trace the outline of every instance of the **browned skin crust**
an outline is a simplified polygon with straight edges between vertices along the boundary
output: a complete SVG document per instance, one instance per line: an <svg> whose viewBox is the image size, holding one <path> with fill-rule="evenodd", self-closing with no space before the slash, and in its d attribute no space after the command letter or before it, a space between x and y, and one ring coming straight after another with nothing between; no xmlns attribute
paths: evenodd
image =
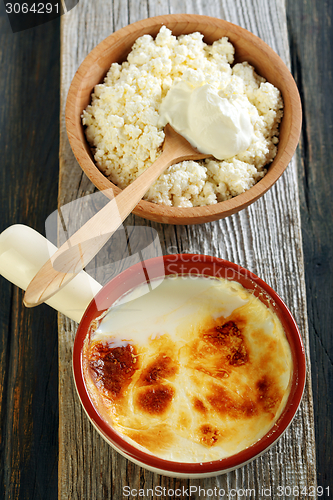
<svg viewBox="0 0 333 500"><path fill-rule="evenodd" d="M134 347L130 343L125 346L114 347L109 343L98 342L92 345L90 349L89 366L92 377L95 383L98 387L108 397L113 400L121 396L130 383L133 375L136 369L136 352Z"/></svg>
<svg viewBox="0 0 333 500"><path fill-rule="evenodd" d="M235 315L228 321L222 318L206 324L185 346L188 374L197 389L198 393L190 397L190 404L199 419L195 430L196 440L208 449L227 438L222 425L217 425L211 418L214 414L223 419L246 420L264 414L273 419L277 408L283 396L274 377L265 366L261 366L259 371L254 370L250 351L243 333L244 318ZM175 438L171 430L164 424L176 393L173 382L180 370L180 353L174 343L161 342L148 362L144 365L135 345L127 343L119 347L110 341L93 343L88 347L87 358L90 375L99 392L120 410L125 403L127 390L131 384L134 397L133 401L136 411L152 418L158 417L162 419L159 424L155 422L151 429L129 429L127 435L153 452L170 445ZM250 390L241 393L230 391L223 381L245 369L252 373L253 379ZM191 423L188 414L180 412L177 425L185 430ZM263 365L269 362L272 352L261 360ZM203 376L206 380L204 394L200 390ZM261 334L259 329L257 333L259 340Z"/></svg>

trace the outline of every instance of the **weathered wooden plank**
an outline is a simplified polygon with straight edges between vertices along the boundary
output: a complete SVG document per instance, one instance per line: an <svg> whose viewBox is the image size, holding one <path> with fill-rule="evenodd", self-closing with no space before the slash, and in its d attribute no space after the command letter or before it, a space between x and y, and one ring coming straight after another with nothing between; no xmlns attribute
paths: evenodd
<svg viewBox="0 0 333 500"><path fill-rule="evenodd" d="M297 2L287 0L289 39L292 57L291 61L293 73L303 101L303 130L301 138L298 159L301 213L306 276L312 370L314 393L315 423L317 447L317 461L318 483L325 487L331 486L333 477L333 456L331 443L333 430L333 359L332 327L333 323L333 291L332 287L333 237L332 225L333 203L332 194L333 184L332 165L333 161L332 136L333 102L331 98L331 90L333 86L332 63L332 30L333 4L328 0L320 2Z"/></svg>
<svg viewBox="0 0 333 500"><path fill-rule="evenodd" d="M10 225L17 223L27 224L43 232L46 215L56 208L57 200L58 166L57 156L58 144L59 74L60 66L59 21L15 34L11 32L5 9L5 3L0 3L0 61L1 67L0 90L0 144L1 158L0 181L0 232ZM22 304L23 293L1 277L0 288L1 311L0 316L0 497L5 499L32 498L37 491L40 498L56 499L57 473L57 429L58 425L57 338L56 313L46 306L33 311L25 309Z"/></svg>
<svg viewBox="0 0 333 500"><path fill-rule="evenodd" d="M308 486L316 484L311 384L308 380L302 405L290 429L274 448L251 464L230 474L203 480L176 480L153 474L130 463L108 447L91 427L80 408L73 386L71 371L71 348L76 329L75 323L59 316L59 338L60 388L59 393L60 417L59 498L103 498L107 495L121 499L123 486L152 488L157 485L175 489L176 485L199 485L203 488L222 488L228 493L231 489L254 488L257 496L263 486L273 492L266 498L276 498L276 486ZM258 274L278 292L291 309L301 329L309 356L304 278L297 181L295 162L292 161L286 172L270 192L248 209L225 220L197 226L166 226L130 216L126 222L127 226L138 224L151 226L159 233L164 253L192 252L216 255L238 263ZM96 1L81 0L78 6L62 19L62 57L60 178L59 205L93 191L93 187L81 172L70 150L63 122L65 99L71 79L81 61L95 45L113 31L127 24L147 16L179 12L196 13L221 17L247 28L259 36L275 49L289 65L289 56L284 3L280 1L223 0L210 2L183 0L165 2L141 1ZM196 493L191 498L200 498Z"/></svg>

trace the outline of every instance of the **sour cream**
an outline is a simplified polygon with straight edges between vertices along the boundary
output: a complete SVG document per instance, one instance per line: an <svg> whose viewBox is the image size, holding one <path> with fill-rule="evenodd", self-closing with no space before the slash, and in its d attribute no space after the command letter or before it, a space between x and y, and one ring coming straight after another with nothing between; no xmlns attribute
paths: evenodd
<svg viewBox="0 0 333 500"><path fill-rule="evenodd" d="M162 102L160 109L159 126L163 127L168 123L202 153L211 154L218 160L223 160L234 156L246 150L254 138L254 132L249 113L235 96L231 99L221 96L218 89L209 84L195 86L183 80L173 85Z"/></svg>

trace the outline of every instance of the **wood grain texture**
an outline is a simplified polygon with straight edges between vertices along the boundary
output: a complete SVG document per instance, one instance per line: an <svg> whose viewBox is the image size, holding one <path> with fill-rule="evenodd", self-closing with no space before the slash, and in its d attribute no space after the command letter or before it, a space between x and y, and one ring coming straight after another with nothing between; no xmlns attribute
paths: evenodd
<svg viewBox="0 0 333 500"><path fill-rule="evenodd" d="M332 136L333 118L333 102L331 96L333 85L333 76L332 69L333 53L332 32L333 4L328 0L313 3L308 0L297 2L287 0L289 38L292 56L292 69L303 100L303 125L298 158L301 209L309 323L310 347L312 366L317 452L318 483L326 487L333 484L333 449L331 445L333 433L333 292L332 284L333 260L333 235L332 226L333 200L332 196L333 182L332 166L333 162Z"/></svg>
<svg viewBox="0 0 333 500"><path fill-rule="evenodd" d="M59 498L123 498L122 487L128 485L132 488L152 488L157 485L169 488L196 486L203 488L223 488L227 493L233 488L253 488L257 498L262 487L271 488L272 493L264 498L276 498L276 486L307 486L316 485L315 451L304 275L296 167L293 159L287 170L273 188L249 208L224 220L195 226L172 226L149 222L132 215L126 220L126 226L149 225L158 232L164 253L188 252L215 255L235 262L251 270L272 286L287 304L295 317L303 336L308 358L308 380L302 404L290 429L269 452L247 466L226 475L204 480L178 480L155 475L130 463L108 447L91 427L80 406L72 380L71 365L71 348L77 325L60 315L59 319L59 416L60 420L59 451ZM143 17L170 13L185 12L217 16L245 27L262 38L289 64L289 55L284 2L278 1L213 0L209 3L189 0L171 0L167 3L148 1L97 1L81 0L78 6L62 19L62 32L61 127L59 204L62 205L94 189L82 172L73 156L66 135L63 117L66 97L71 80L77 68L89 51L99 42L113 31ZM198 493L193 493L192 499L199 498ZM153 494L148 498L158 498Z"/></svg>
<svg viewBox="0 0 333 500"><path fill-rule="evenodd" d="M57 158L58 146L59 108L58 85L60 46L58 35L60 22L56 21L33 29L13 34L10 29L2 1L0 7L0 59L1 67L0 90L1 101L0 112L0 144L1 158L0 181L0 231L15 223L28 224L40 231L44 231L45 216L57 208L58 163ZM22 307L23 293L0 276L0 298L1 302L0 323L0 498L6 499L41 498L56 499L58 442L57 438L58 416L58 355L56 313L46 306L32 312Z"/></svg>

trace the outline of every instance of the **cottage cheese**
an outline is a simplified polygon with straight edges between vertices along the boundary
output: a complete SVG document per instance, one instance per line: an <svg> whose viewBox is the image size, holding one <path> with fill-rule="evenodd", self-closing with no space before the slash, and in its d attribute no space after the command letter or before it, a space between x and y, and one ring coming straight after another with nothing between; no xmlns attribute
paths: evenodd
<svg viewBox="0 0 333 500"><path fill-rule="evenodd" d="M200 161L185 161L169 167L146 193L145 200L170 206L191 207L217 203L242 193L250 188L265 175L267 165L276 156L278 139L278 127L283 114L283 103L279 90L256 74L254 68L246 62L233 65L234 57L234 46L224 37L210 45L204 43L202 34L196 33L174 37L170 30L163 26L155 40L148 34L137 39L126 61L121 64L113 63L103 83L95 87L91 103L83 112L82 121L86 128L86 137L92 149L97 166L112 182L123 189L128 185L155 161L160 154L164 138L163 129L158 125L160 107L163 99L174 84L182 80L196 86L208 84L216 88L221 96L229 99L236 95L248 113L254 130L254 136L250 145L245 151L223 161L212 159Z"/></svg>

